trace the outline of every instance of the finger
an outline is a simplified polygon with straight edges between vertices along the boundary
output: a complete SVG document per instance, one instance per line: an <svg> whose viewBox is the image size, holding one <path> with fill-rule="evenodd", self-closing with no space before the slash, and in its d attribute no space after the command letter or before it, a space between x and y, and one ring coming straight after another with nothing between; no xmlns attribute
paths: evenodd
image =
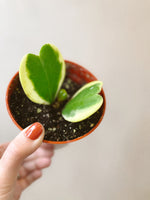
<svg viewBox="0 0 150 200"><path fill-rule="evenodd" d="M29 175L25 178L18 180L19 184L20 185L22 190L26 189L30 184L31 186L31 184L42 176L42 174L41 170L37 170L35 171L31 172L33 173L27 174Z"/></svg>
<svg viewBox="0 0 150 200"><path fill-rule="evenodd" d="M42 143L41 147L45 149L54 149L54 145L53 144L43 143Z"/></svg>
<svg viewBox="0 0 150 200"><path fill-rule="evenodd" d="M13 184L15 178L16 178L20 165L24 159L36 150L41 144L43 140L44 136L44 131L43 126L39 123L34 123L34 124L28 127L24 130L11 142L6 150L3 155L0 161L0 174L1 176L0 183L11 183Z"/></svg>
<svg viewBox="0 0 150 200"><path fill-rule="evenodd" d="M3 143L5 144L1 144L0 147L0 159L8 146L9 143Z"/></svg>
<svg viewBox="0 0 150 200"><path fill-rule="evenodd" d="M51 162L51 159L49 158L39 158L34 162L28 162L24 164L24 168L29 171L33 171L33 170L45 168L49 166Z"/></svg>
<svg viewBox="0 0 150 200"><path fill-rule="evenodd" d="M49 148L51 149L45 149L41 147L38 149L38 150L25 159L24 162L26 162L34 160L40 157L52 157L54 153L53 149Z"/></svg>
<svg viewBox="0 0 150 200"><path fill-rule="evenodd" d="M41 170L50 166L51 162L51 159L49 158L38 158L38 159L33 162L34 161L31 161L24 163L24 165L20 168L19 173L20 177L22 177L22 178L27 176L27 175L33 171L40 170Z"/></svg>

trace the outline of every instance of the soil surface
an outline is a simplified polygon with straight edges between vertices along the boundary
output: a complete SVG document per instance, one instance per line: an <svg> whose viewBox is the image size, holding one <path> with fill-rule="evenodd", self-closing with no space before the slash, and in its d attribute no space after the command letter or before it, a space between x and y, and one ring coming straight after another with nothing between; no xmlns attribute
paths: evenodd
<svg viewBox="0 0 150 200"><path fill-rule="evenodd" d="M72 123L67 121L62 117L61 112L64 106L67 102L73 95L81 86L82 85L77 84L67 77L66 76L64 83L63 82L62 88L66 89L67 93L69 94L69 98L65 101L61 103L56 100L55 101L52 105L41 105L34 103L28 99L23 90L19 81L17 86L14 90L10 98L9 103L11 111L15 119L19 125L23 128L24 128L35 122L39 122L44 126L46 134L44 139L50 141L63 141L72 140L76 138L80 137L89 132L98 122L102 114L103 110L103 106L95 113L91 116L85 120L81 121L82 122Z"/></svg>

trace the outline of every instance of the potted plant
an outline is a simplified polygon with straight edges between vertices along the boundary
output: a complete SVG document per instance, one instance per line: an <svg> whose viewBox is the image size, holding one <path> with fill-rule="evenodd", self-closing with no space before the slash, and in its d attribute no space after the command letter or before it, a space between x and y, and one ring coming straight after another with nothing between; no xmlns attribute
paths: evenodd
<svg viewBox="0 0 150 200"><path fill-rule="evenodd" d="M20 130L37 121L43 124L45 128L45 135L44 142L56 144L60 144L72 142L83 138L95 130L102 120L105 112L106 104L105 94L102 88L102 82L97 80L95 76L90 72L88 70L77 64L66 60L64 61L62 56L58 49L53 45L49 44L45 44L40 51L40 55L28 54L24 56L21 62L19 70L11 80L8 86L6 94L6 104L9 115L13 121Z"/></svg>

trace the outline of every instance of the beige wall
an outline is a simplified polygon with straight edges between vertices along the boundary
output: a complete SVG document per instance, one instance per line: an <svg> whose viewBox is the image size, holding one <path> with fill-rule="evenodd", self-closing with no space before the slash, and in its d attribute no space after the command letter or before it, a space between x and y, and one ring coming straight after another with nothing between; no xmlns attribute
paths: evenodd
<svg viewBox="0 0 150 200"><path fill-rule="evenodd" d="M65 59L75 61L91 70L98 78L104 82L104 88L107 100L107 108L105 117L102 123L94 133L82 141L77 142L64 146L57 147L51 168L45 170L43 178L30 187L24 194L21 199L26 200L30 199L35 200L86 200L150 200L150 86L150 1L146 0L54 0L31 0L0 0L0 86L1 90L0 95L0 117L1 121L0 130L0 143L13 139L18 132L19 132L10 119L6 111L5 102L5 93L7 85L11 77L18 69L20 61L23 55L29 52L33 52L38 53L41 45L48 42L53 43L59 48Z"/></svg>

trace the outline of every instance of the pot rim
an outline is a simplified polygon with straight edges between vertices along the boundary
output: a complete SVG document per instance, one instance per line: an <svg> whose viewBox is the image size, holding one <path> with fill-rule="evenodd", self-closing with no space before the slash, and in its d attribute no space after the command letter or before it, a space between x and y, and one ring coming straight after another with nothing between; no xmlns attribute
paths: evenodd
<svg viewBox="0 0 150 200"><path fill-rule="evenodd" d="M99 125L101 122L104 116L106 108L106 99L105 94L103 89L103 87L101 91L103 98L103 102L104 106L103 108L103 112L97 124L87 133L82 136L79 137L72 140L62 141L53 141L43 140L44 143L55 144L64 144L74 142L80 140L85 137L92 133ZM23 129L16 121L11 112L9 104L9 95L10 97L9 92L10 94L11 89L10 89L12 84L14 80L19 74L19 72L17 72L11 79L7 87L5 101L6 103L6 107L9 115L14 124L21 130L23 130ZM74 62L67 60L65 60L65 62L73 65L77 66L85 71L91 76L92 76L94 80L98 80L92 73L85 68L78 64Z"/></svg>

